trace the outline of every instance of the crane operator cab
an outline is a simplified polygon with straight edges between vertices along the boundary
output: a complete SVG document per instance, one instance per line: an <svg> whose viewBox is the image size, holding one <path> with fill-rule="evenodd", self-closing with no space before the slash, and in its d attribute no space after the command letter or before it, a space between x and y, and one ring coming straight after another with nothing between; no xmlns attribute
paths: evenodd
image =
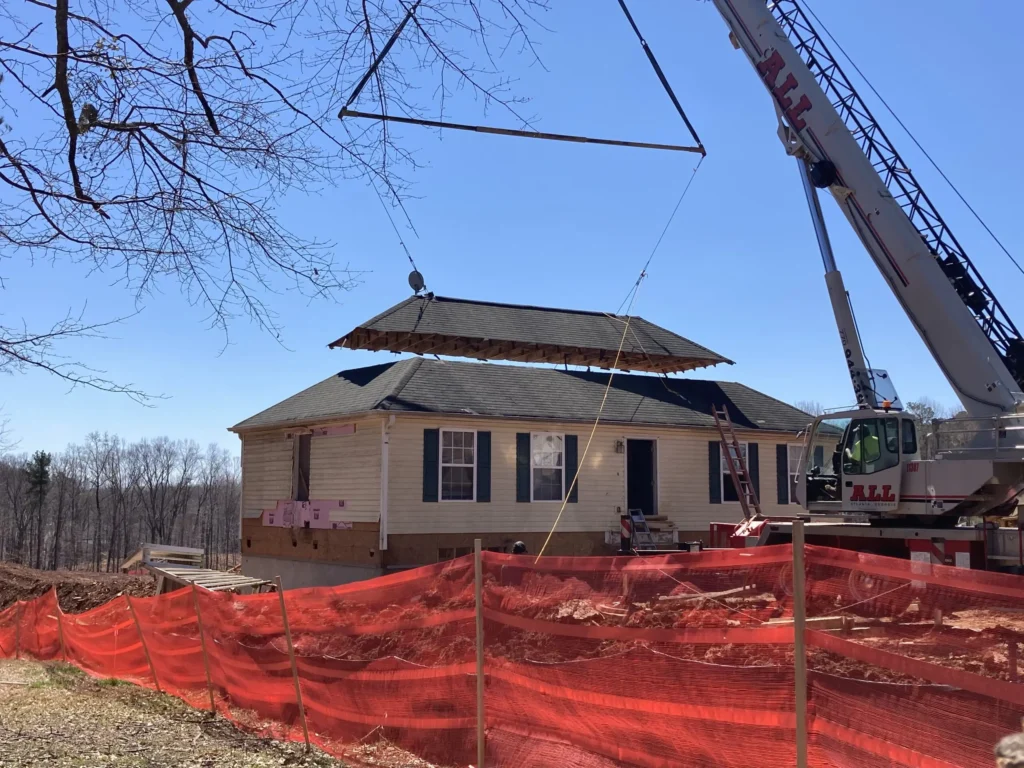
<svg viewBox="0 0 1024 768"><path fill-rule="evenodd" d="M844 512L883 513L895 511L900 504L902 479L907 465L920 460L917 430L913 418L896 410L887 402L883 409L862 408L819 416L806 433L800 465L802 469L797 478L796 497L804 508L810 511L839 513Z"/></svg>

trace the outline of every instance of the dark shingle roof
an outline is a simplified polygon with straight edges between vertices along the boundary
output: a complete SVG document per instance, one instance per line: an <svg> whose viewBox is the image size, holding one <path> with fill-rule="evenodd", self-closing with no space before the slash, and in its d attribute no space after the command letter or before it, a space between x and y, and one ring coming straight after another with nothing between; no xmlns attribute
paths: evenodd
<svg viewBox="0 0 1024 768"><path fill-rule="evenodd" d="M398 352L430 353L493 360L515 360L521 362L553 362L611 368L625 332L618 369L664 372L677 372L731 361L704 347L639 317L632 317L626 332L626 317L604 313L506 304L439 297L428 294L409 298L356 328L330 345L356 349L387 350Z"/></svg>
<svg viewBox="0 0 1024 768"><path fill-rule="evenodd" d="M234 426L236 430L316 421L374 411L403 411L588 422L596 418L608 379L608 374L535 367L412 359L342 372ZM812 420L806 413L738 383L630 374L615 374L602 417L602 421L637 424L713 427L712 405L726 406L737 428L798 432Z"/></svg>

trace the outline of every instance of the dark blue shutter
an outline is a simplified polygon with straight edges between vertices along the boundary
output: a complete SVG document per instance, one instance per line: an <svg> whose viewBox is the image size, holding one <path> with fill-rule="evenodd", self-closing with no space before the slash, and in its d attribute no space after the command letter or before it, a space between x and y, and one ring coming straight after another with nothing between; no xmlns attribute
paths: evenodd
<svg viewBox="0 0 1024 768"><path fill-rule="evenodd" d="M790 478L788 468L788 446L785 444L777 444L776 449L777 479L778 504L785 505L789 504L789 494Z"/></svg>
<svg viewBox="0 0 1024 768"><path fill-rule="evenodd" d="M477 484L476 497L476 502L491 502L491 433L487 431L477 432L476 441L477 476L476 480Z"/></svg>
<svg viewBox="0 0 1024 768"><path fill-rule="evenodd" d="M439 466L439 429L423 429L423 475L422 498L423 502L438 502Z"/></svg>
<svg viewBox="0 0 1024 768"><path fill-rule="evenodd" d="M824 463L824 451L823 446L819 445L814 447L813 457L814 459L814 466L822 468Z"/></svg>
<svg viewBox="0 0 1024 768"><path fill-rule="evenodd" d="M564 482L568 485L572 483L576 475L578 467L578 437L575 435L565 435L565 467ZM567 501L570 503L578 503L579 480L578 479L569 492Z"/></svg>
<svg viewBox="0 0 1024 768"><path fill-rule="evenodd" d="M708 447L709 471L709 501L713 504L722 504L722 484L721 458L719 441L709 441Z"/></svg>
<svg viewBox="0 0 1024 768"><path fill-rule="evenodd" d="M759 452L757 443L749 443L747 447L747 467L751 483L759 501L761 497L759 481Z"/></svg>
<svg viewBox="0 0 1024 768"><path fill-rule="evenodd" d="M530 486L530 468L531 438L530 433L517 433L516 438L516 501L529 503L531 499Z"/></svg>

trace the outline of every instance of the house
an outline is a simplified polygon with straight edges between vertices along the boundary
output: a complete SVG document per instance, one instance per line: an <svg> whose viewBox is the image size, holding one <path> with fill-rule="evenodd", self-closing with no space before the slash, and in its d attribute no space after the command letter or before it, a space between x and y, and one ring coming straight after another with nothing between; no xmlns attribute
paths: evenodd
<svg viewBox="0 0 1024 768"><path fill-rule="evenodd" d="M710 350L644 320L604 314L447 299L428 295L414 297L352 331L331 346L471 357L474 361L414 357L341 372L231 427L242 439L242 570L259 579L281 575L288 587L336 584L463 555L479 537L487 548L508 550L519 539L536 554L562 512L547 552L553 555L608 555L618 550L620 515L634 508L660 520L661 535L671 542L707 540L711 521L736 521L743 516L721 452L712 406L728 407L765 513L791 512L791 479L800 451L797 435L811 420L806 413L738 383L667 377L666 373L731 362ZM558 363L561 367L499 364L493 361ZM619 368L611 378L594 367Z"/></svg>

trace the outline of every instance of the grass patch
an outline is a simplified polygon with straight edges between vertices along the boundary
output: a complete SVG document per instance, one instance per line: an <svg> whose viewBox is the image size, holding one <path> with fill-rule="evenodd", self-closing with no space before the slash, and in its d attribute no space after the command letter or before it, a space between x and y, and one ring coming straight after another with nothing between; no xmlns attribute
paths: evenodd
<svg viewBox="0 0 1024 768"><path fill-rule="evenodd" d="M122 687L132 685L129 682L115 678L102 678L97 681L97 685L101 687Z"/></svg>
<svg viewBox="0 0 1024 768"><path fill-rule="evenodd" d="M72 665L60 662L55 662L44 666L47 677L45 680L37 681L41 684L37 687L46 687L50 686L67 689L77 687L86 677L85 673L77 667Z"/></svg>

